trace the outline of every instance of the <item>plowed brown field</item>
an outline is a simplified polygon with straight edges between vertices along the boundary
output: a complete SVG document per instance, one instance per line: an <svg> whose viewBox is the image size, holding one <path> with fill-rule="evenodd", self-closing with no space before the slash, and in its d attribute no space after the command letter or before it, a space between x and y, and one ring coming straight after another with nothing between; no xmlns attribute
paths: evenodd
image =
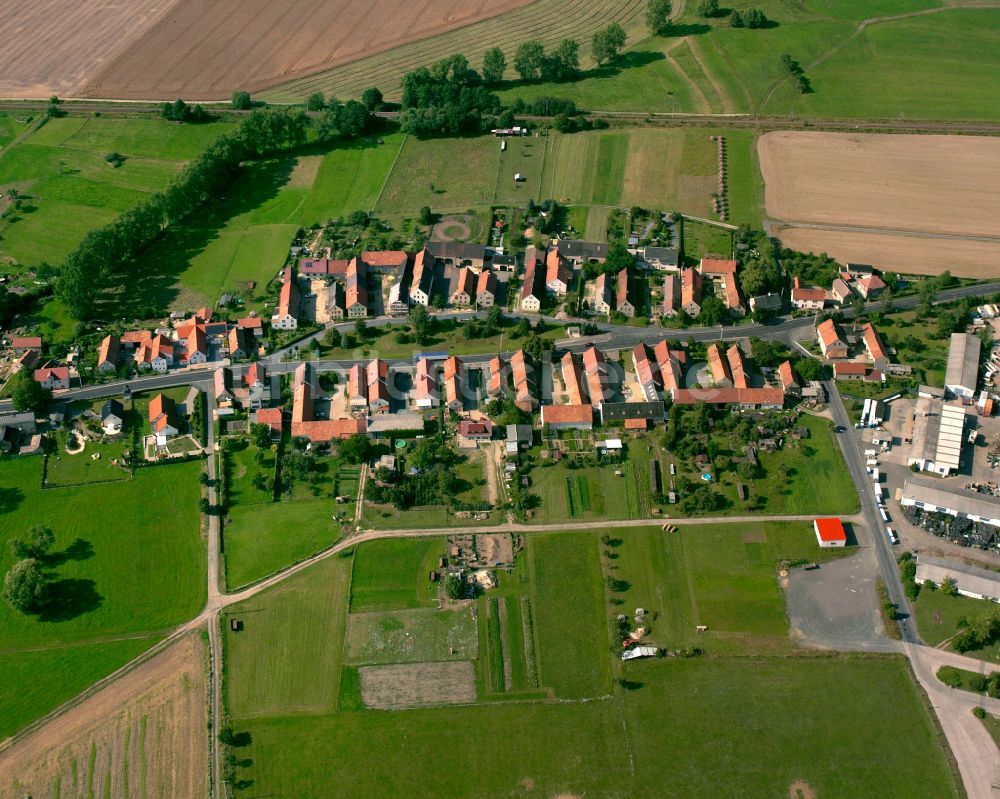
<svg viewBox="0 0 1000 799"><path fill-rule="evenodd" d="M396 0L374 0L362 3L339 0L276 0L267 3L242 0L181 0L128 47L85 88L84 96L132 99L159 99L181 97L190 100L227 98L235 88L254 91L481 20L528 4L532 0L424 0L418 3L401 4Z"/></svg>
<svg viewBox="0 0 1000 799"><path fill-rule="evenodd" d="M172 0L131 0L125 2L82 2L78 0L33 0L29 2L4 3L0 21L0 98L47 98L51 95L74 95L103 68L119 55L172 4Z"/></svg>
<svg viewBox="0 0 1000 799"><path fill-rule="evenodd" d="M45 798L95 796L123 799L142 796L169 799L188 799L206 796L208 760L205 647L199 635L192 633L75 707L44 725L0 755L0 796Z"/></svg>
<svg viewBox="0 0 1000 799"><path fill-rule="evenodd" d="M758 145L762 174L765 180L766 210L785 246L807 251L826 252L841 261L857 261L909 273L939 273L946 269L963 276L996 277L1000 237L1000 139L994 137L783 132L771 132L760 137Z"/></svg>

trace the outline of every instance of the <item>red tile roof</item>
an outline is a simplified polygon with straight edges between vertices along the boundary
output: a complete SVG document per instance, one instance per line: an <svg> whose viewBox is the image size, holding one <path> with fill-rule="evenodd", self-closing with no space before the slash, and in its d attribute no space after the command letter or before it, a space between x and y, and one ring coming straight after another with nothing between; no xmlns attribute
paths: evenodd
<svg viewBox="0 0 1000 799"><path fill-rule="evenodd" d="M589 404L569 404L567 405L543 405L541 409L541 419L543 424L549 423L554 424L564 423L569 424L573 423L580 424L593 423L593 406Z"/></svg>
<svg viewBox="0 0 1000 799"><path fill-rule="evenodd" d="M16 349L40 349L42 345L42 338L38 336L28 336L24 337L12 337L12 346Z"/></svg>
<svg viewBox="0 0 1000 799"><path fill-rule="evenodd" d="M46 367L35 370L34 375L35 380L39 382L46 382L50 377L60 381L69 379L69 371L68 367L62 366L57 366L53 367Z"/></svg>
<svg viewBox="0 0 1000 799"><path fill-rule="evenodd" d="M729 364L722 356L720 349L716 343L711 343L707 349L708 362L714 383L719 384L727 381L731 383L733 379Z"/></svg>
<svg viewBox="0 0 1000 799"><path fill-rule="evenodd" d="M282 428L282 408L264 408L256 411L256 421L260 424L267 424L275 433L280 433Z"/></svg>
<svg viewBox="0 0 1000 799"><path fill-rule="evenodd" d="M735 276L737 269L737 262L733 260L722 260L718 259L702 258L700 264L700 270L703 275L724 276Z"/></svg>
<svg viewBox="0 0 1000 799"><path fill-rule="evenodd" d="M791 362L786 360L778 368L779 379L784 390L787 391L792 387L798 385L792 367Z"/></svg>
<svg viewBox="0 0 1000 799"><path fill-rule="evenodd" d="M99 351L98 358L98 365L107 362L114 363L118 360L120 353L121 345L120 340L109 335L102 340Z"/></svg>
<svg viewBox="0 0 1000 799"><path fill-rule="evenodd" d="M733 344L727 351L727 358L734 386L737 388L749 388L748 384L746 364L743 354L738 345Z"/></svg>
<svg viewBox="0 0 1000 799"><path fill-rule="evenodd" d="M407 254L402 251L363 251L360 258L367 264L373 267L385 267L400 268L406 265L407 259Z"/></svg>
<svg viewBox="0 0 1000 799"><path fill-rule="evenodd" d="M730 404L780 406L784 403L784 392L778 388L713 388L711 389L677 389L672 392L673 403L683 405L691 405L701 402L709 404Z"/></svg>
<svg viewBox="0 0 1000 799"><path fill-rule="evenodd" d="M571 352L566 352L563 356L561 363L561 370L564 386L569 398L569 402L574 405L583 405L583 400L580 368Z"/></svg>

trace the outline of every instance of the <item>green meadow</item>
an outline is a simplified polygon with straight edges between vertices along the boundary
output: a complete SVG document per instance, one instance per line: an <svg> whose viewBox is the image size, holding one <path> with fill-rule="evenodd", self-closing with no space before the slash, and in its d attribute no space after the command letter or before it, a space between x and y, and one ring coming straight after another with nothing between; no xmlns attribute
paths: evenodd
<svg viewBox="0 0 1000 799"><path fill-rule="evenodd" d="M40 613L24 615L0 603L0 681L4 706L16 709L4 717L3 735L36 718L148 647L172 627L198 614L206 600L205 555L197 511L199 462L138 469L133 480L65 488L42 489L40 457L0 461L0 567L5 573L15 560L8 541L37 524L46 524L55 533L55 544L41 564L48 577L46 601ZM33 679L22 679L28 668Z"/></svg>

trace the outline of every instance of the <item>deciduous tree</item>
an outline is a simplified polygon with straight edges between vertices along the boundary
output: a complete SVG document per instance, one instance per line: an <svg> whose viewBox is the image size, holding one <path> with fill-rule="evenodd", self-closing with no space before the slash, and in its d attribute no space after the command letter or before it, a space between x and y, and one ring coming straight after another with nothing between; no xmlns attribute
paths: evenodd
<svg viewBox="0 0 1000 799"><path fill-rule="evenodd" d="M648 0L645 12L645 21L650 34L662 36L669 33L671 25L671 21L672 5L671 0Z"/></svg>
<svg viewBox="0 0 1000 799"><path fill-rule="evenodd" d="M502 49L498 47L489 48L484 54L483 59L483 79L489 83L496 83L502 80L506 67L506 60L505 55Z"/></svg>

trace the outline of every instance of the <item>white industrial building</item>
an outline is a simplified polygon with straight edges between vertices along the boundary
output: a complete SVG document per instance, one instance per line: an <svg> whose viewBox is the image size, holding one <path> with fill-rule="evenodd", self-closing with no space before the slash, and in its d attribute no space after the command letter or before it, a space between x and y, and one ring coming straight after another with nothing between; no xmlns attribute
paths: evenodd
<svg viewBox="0 0 1000 799"><path fill-rule="evenodd" d="M1000 497L984 494L977 494L921 478L912 478L905 481L900 504L904 507L918 507L927 512L943 513L959 518L965 518L1000 528Z"/></svg>
<svg viewBox="0 0 1000 799"><path fill-rule="evenodd" d="M928 580L939 586L948 576L954 580L959 594L976 599L985 599L1000 603L1000 573L954 561L919 555L917 559L916 580L919 585Z"/></svg>
<svg viewBox="0 0 1000 799"><path fill-rule="evenodd" d="M961 462L961 451L967 414L961 406L948 404L921 395L916 404L911 447L907 465L916 466L919 470L947 476L958 470Z"/></svg>
<svg viewBox="0 0 1000 799"><path fill-rule="evenodd" d="M981 341L977 336L962 333L952 333L947 361L945 380L945 389L950 392L956 397L964 399L971 399L975 395L978 379L978 374L981 346Z"/></svg>

